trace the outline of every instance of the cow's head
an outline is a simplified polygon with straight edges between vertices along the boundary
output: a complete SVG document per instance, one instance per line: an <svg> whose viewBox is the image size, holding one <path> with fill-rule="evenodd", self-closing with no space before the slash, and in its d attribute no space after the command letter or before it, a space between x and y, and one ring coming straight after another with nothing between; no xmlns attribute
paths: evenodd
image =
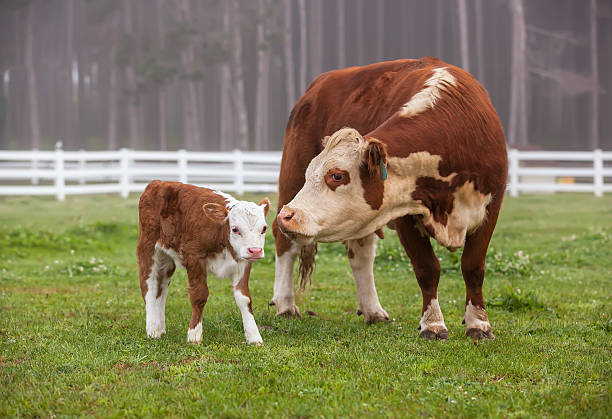
<svg viewBox="0 0 612 419"><path fill-rule="evenodd" d="M280 229L291 238L302 244L306 244L315 241L335 241L361 237L374 231L372 222L382 205L385 179L387 175L387 157L385 145L376 139L364 139L355 129L343 128L324 140L324 150L310 162L306 172L305 184L292 201L285 205L279 213L277 219Z"/></svg>
<svg viewBox="0 0 612 419"><path fill-rule="evenodd" d="M222 205L214 203L208 203L203 206L203 209L208 218L219 224L225 223L229 223L229 241L236 255L240 258L251 262L260 259L264 257L264 247L265 235L267 228L265 217L269 211L270 203L269 198L265 198L258 204L246 201L231 200L226 207Z"/></svg>

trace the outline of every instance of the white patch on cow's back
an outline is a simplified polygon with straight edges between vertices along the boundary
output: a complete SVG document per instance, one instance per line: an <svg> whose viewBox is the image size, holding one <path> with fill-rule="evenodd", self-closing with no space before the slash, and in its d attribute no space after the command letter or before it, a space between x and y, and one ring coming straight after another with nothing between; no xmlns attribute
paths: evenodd
<svg viewBox="0 0 612 419"><path fill-rule="evenodd" d="M433 108L437 100L441 98L442 91L446 89L448 85L455 86L456 84L456 78L448 71L446 67L434 69L432 75L425 83L425 87L419 92L412 96L412 98L400 108L399 115L405 117L412 117L428 109Z"/></svg>

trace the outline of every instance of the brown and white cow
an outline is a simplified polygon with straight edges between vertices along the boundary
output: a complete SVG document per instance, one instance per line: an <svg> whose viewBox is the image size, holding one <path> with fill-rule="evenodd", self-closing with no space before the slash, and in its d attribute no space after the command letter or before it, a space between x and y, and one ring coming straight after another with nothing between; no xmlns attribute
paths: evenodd
<svg viewBox="0 0 612 419"><path fill-rule="evenodd" d="M279 213L273 226L276 243L276 274L272 304L277 306L277 314L300 315L294 299L292 267L297 254L301 253L301 272L307 275L312 269L317 242L345 241L356 284L359 303L358 314L364 314L367 324L389 318L380 304L374 283L373 268L377 234L382 235L381 227L388 225L396 230L402 244L413 265L423 298L420 336L429 339L446 339L448 334L437 296L440 265L431 247L430 236L452 251L464 246L461 264L466 287L466 334L477 339L493 337L482 294L486 251L497 220L505 191L507 174L507 152L502 126L485 90L469 73L436 59L425 58L417 60L399 60L328 72L318 77L295 105L286 129L279 185Z"/></svg>
<svg viewBox="0 0 612 419"><path fill-rule="evenodd" d="M220 278L231 278L236 303L241 312L247 344L262 344L262 339L254 319L248 282L252 263L264 256L263 246L267 227L265 218L271 205L267 197L258 204L237 200L227 194L182 183L154 181L147 186L139 201L139 239L137 249L141 289L146 309L146 332L149 337L158 338L165 332L165 304L170 280L176 266L185 268L188 276L188 289L192 310L187 337L188 342L200 343L202 338L202 311L209 297L206 274L210 273Z"/></svg>

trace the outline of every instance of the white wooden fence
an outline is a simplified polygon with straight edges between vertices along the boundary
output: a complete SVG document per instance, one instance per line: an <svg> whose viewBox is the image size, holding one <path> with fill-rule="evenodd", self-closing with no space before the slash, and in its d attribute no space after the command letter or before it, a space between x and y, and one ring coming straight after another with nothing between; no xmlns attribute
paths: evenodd
<svg viewBox="0 0 612 419"><path fill-rule="evenodd" d="M174 180L240 194L247 192L276 192L281 152L190 152L183 150L173 152L159 151L137 151L126 149L115 151L64 151L59 143L55 151L0 151L0 195L55 195L58 200L64 200L66 195L118 193L125 198L132 192L141 192L149 181L155 179ZM604 192L612 192L612 152L597 150L590 152L544 152L520 151L512 149L509 153L509 194L516 197L520 192L536 193L573 192L591 192L601 197Z"/></svg>

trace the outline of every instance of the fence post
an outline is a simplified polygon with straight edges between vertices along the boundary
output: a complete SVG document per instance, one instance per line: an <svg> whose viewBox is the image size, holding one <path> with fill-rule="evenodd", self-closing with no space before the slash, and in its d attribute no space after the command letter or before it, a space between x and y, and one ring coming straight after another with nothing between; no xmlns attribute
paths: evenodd
<svg viewBox="0 0 612 419"><path fill-rule="evenodd" d="M128 198L130 190L130 162L129 149L125 148L120 148L120 168L121 172L120 179L120 194L122 198Z"/></svg>
<svg viewBox="0 0 612 419"><path fill-rule="evenodd" d="M178 159L179 177L179 181L183 183L187 183L188 181L188 167L187 154L185 149L181 149L179 150L178 151Z"/></svg>
<svg viewBox="0 0 612 419"><path fill-rule="evenodd" d="M34 154L34 156L32 159L32 169L35 171L39 170L38 169L38 159L36 156L39 150L36 148L32 150ZM39 180L37 176L33 176L31 180L31 182L34 186L35 185L39 184Z"/></svg>
<svg viewBox="0 0 612 419"><path fill-rule="evenodd" d="M517 197L518 195L519 175L518 177L519 161L518 149L511 149L509 154L510 160L510 195L513 197Z"/></svg>
<svg viewBox="0 0 612 419"><path fill-rule="evenodd" d="M594 189L594 193L596 197L603 197L603 185L604 181L603 170L603 153L601 149L597 149L593 151L594 155L594 173L593 177Z"/></svg>
<svg viewBox="0 0 612 419"><path fill-rule="evenodd" d="M234 189L238 195L242 195L244 192L244 186L243 163L243 157L241 151L237 149L234 149L234 182Z"/></svg>
<svg viewBox="0 0 612 419"><path fill-rule="evenodd" d="M78 167L79 171L84 172L85 168L85 150L81 149L79 150L79 154ZM79 180L79 184L85 184L85 178L82 174Z"/></svg>
<svg viewBox="0 0 612 419"><path fill-rule="evenodd" d="M55 178L54 180L56 192L56 196L57 200L61 201L65 201L65 182L64 163L64 159L62 147L62 142L58 141L55 145Z"/></svg>

